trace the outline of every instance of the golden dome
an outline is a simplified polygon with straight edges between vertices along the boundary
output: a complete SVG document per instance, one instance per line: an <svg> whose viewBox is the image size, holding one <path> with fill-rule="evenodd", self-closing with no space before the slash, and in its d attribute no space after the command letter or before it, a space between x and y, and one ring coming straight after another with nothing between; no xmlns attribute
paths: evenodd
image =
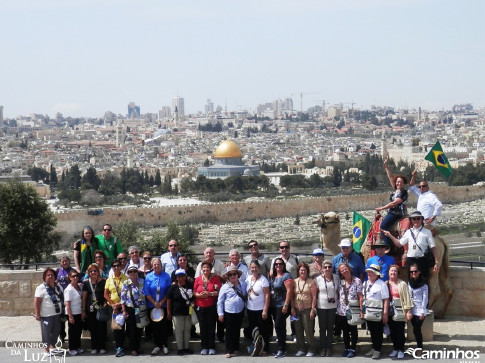
<svg viewBox="0 0 485 363"><path fill-rule="evenodd" d="M242 153L239 147L235 142L230 140L226 140L221 143L216 149L214 153L214 157L217 158L233 158L242 157Z"/></svg>

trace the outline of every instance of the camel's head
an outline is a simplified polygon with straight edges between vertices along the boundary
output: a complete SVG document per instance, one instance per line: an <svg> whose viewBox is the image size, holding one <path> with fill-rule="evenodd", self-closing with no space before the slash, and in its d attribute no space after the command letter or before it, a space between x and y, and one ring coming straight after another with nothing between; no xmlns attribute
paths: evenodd
<svg viewBox="0 0 485 363"><path fill-rule="evenodd" d="M314 224L318 224L322 229L328 228L330 226L335 224L339 224L340 222L338 213L332 211L318 216L313 222Z"/></svg>

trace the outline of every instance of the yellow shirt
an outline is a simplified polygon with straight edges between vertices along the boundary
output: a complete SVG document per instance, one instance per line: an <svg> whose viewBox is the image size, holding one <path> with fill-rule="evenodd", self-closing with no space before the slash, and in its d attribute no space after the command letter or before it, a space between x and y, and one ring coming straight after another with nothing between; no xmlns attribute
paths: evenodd
<svg viewBox="0 0 485 363"><path fill-rule="evenodd" d="M111 300L112 300L115 304L120 302L121 289L122 287L123 282L127 280L128 278L125 274L121 273L119 277L112 276L107 279L105 286L105 290L108 290L110 295Z"/></svg>

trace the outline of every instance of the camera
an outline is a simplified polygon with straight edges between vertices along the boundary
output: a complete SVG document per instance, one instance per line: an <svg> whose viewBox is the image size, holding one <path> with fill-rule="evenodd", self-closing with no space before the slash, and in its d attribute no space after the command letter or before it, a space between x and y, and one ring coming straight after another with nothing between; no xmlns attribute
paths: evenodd
<svg viewBox="0 0 485 363"><path fill-rule="evenodd" d="M335 303L336 302L335 298L328 298L328 303Z"/></svg>

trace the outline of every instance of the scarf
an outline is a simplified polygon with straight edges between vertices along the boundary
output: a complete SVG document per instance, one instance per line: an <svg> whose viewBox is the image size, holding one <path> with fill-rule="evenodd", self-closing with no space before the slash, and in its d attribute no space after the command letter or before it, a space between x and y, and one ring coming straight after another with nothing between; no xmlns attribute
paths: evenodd
<svg viewBox="0 0 485 363"><path fill-rule="evenodd" d="M59 284L55 284L53 290L48 284L44 283L44 285L49 296L54 305L56 314L60 314L63 312L64 302L64 297L62 288Z"/></svg>
<svg viewBox="0 0 485 363"><path fill-rule="evenodd" d="M409 284L413 289L417 289L421 287L425 284L425 282L420 275L417 279L414 279L410 278L409 280Z"/></svg>

